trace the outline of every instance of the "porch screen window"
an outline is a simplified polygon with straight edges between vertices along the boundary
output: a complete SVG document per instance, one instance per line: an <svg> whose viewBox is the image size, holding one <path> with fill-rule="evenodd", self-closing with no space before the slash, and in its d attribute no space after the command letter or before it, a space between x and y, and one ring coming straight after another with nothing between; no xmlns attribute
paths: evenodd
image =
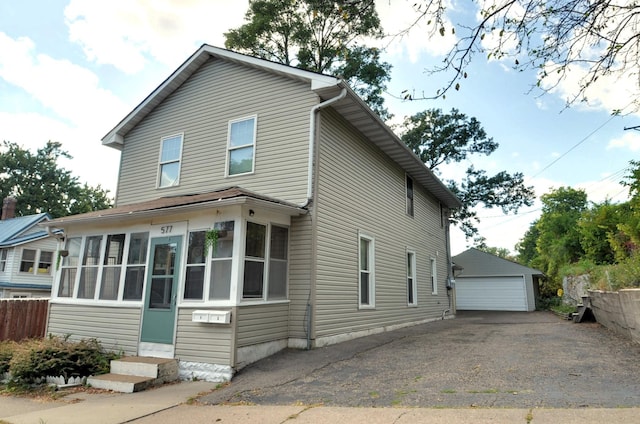
<svg viewBox="0 0 640 424"><path fill-rule="evenodd" d="M436 295L438 293L437 280L437 272L436 259L431 257L430 261L431 273L431 280L432 294Z"/></svg>
<svg viewBox="0 0 640 424"><path fill-rule="evenodd" d="M181 155L182 151L183 134L181 134L163 138L161 141L161 150L159 168L159 187L168 187L177 185L179 181Z"/></svg>
<svg viewBox="0 0 640 424"><path fill-rule="evenodd" d="M61 253L62 258L61 263L61 274L58 292L58 297L73 297L74 293L77 270L79 263L80 253L82 238L78 237L68 238L66 242L65 251Z"/></svg>
<svg viewBox="0 0 640 424"><path fill-rule="evenodd" d="M408 305L412 306L417 304L417 288L415 276L416 276L416 268L415 253L410 251L407 254L407 293L408 297L407 300Z"/></svg>
<svg viewBox="0 0 640 424"><path fill-rule="evenodd" d="M145 274L149 234L145 231L140 233L132 233L130 237L128 257L125 276L123 300L141 300Z"/></svg>
<svg viewBox="0 0 640 424"><path fill-rule="evenodd" d="M100 299L107 300L117 300L122 266L123 255L125 244L125 234L112 234L107 236L107 241L104 256L102 278L100 290Z"/></svg>
<svg viewBox="0 0 640 424"><path fill-rule="evenodd" d="M204 284L205 262L204 245L205 247L205 231L196 231L189 234L189 241L187 253L187 261L184 294L184 299L203 300Z"/></svg>
<svg viewBox="0 0 640 424"><path fill-rule="evenodd" d="M269 258L268 299L287 299L287 268L288 246L288 228L272 225L271 232Z"/></svg>
<svg viewBox="0 0 640 424"><path fill-rule="evenodd" d="M256 129L256 122L257 118L254 117L233 121L229 123L228 148L228 155L227 159L228 165L228 176L234 175L250 173L254 171Z"/></svg>
<svg viewBox="0 0 640 424"><path fill-rule="evenodd" d="M406 212L408 216L414 216L414 195L413 182L412 178L407 175L406 178Z"/></svg>
<svg viewBox="0 0 640 424"><path fill-rule="evenodd" d="M4 272L6 268L7 254L7 250L5 249L0 249L0 272Z"/></svg>
<svg viewBox="0 0 640 424"><path fill-rule="evenodd" d="M80 273L80 277L78 291L78 298L91 299L95 298L95 292L100 261L100 251L102 236L92 236L86 238L85 242L82 265Z"/></svg>
<svg viewBox="0 0 640 424"><path fill-rule="evenodd" d="M209 300L229 300L231 289L231 274L234 238L234 221L216 222L214 228L218 230L218 239L216 249L212 250L211 263L210 289L209 296Z"/></svg>
<svg viewBox="0 0 640 424"><path fill-rule="evenodd" d="M248 299L263 298L265 262L266 232L267 226L255 223L247 222L246 242L243 287L243 298Z"/></svg>
<svg viewBox="0 0 640 424"><path fill-rule="evenodd" d="M374 272L374 242L372 238L360 234L359 241L359 304L361 308L371 308L375 306L374 298L375 300L374 286L375 279Z"/></svg>
<svg viewBox="0 0 640 424"><path fill-rule="evenodd" d="M30 249L23 249L21 263L20 268L20 272L25 272L32 273L34 269L36 253L36 250Z"/></svg>

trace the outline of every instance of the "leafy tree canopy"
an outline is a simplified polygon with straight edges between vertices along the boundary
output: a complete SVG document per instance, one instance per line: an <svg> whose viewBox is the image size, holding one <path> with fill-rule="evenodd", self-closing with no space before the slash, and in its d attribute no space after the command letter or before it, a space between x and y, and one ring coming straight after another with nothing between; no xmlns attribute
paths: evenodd
<svg viewBox="0 0 640 424"><path fill-rule="evenodd" d="M37 150L35 154L12 142L4 141L0 150L0 195L2 199L8 196L13 196L17 198L16 216L23 216L43 212L47 212L55 218L95 210L105 209L111 207L111 200L108 195L108 190L103 190L101 186L93 187L80 183L77 177L72 176L71 172L58 166L58 158L72 159L69 153L63 150L61 143L48 141L45 146Z"/></svg>
<svg viewBox="0 0 640 424"><path fill-rule="evenodd" d="M439 165L460 162L475 154L491 155L500 146L489 137L475 118L470 118L453 108L448 115L437 109L431 109L406 118L401 129L402 139L408 147L414 151L431 170L437 171ZM470 165L466 170L464 178L459 182L451 180L447 181L448 186L462 202L462 207L453 211L451 219L452 223L459 225L467 238L475 238L475 243L482 246L484 238L479 237L477 226L478 219L476 207L481 205L487 208L500 207L504 213L517 212L520 207L532 205L534 197L533 188L525 186L523 174L503 171L489 177L484 170L478 170Z"/></svg>
<svg viewBox="0 0 640 424"><path fill-rule="evenodd" d="M390 77L391 64L381 61L378 48L366 46L366 40L383 37L380 21L373 0L340 0L336 1L314 0L250 0L248 10L244 16L247 23L225 34L225 47L257 57L312 71L342 76L383 120L392 117L384 106L383 92Z"/></svg>
<svg viewBox="0 0 640 424"><path fill-rule="evenodd" d="M473 25L452 23L448 20L454 4L444 0L422 0L414 4L419 16L414 23L425 22L430 26L432 35L453 33L458 37L456 43L446 56L441 65L431 70L452 72L452 76L447 85L437 92L434 97L442 96L450 88L460 89L460 85L467 76L467 68L475 56L507 60L518 70L532 69L537 70L539 88L548 91L566 78L579 78L579 90L569 102L586 100L587 89L600 78L611 75L613 82L617 78L634 79L636 88L640 88L638 76L640 61L640 3L623 0L552 0L524 0L476 1L479 19ZM638 99L638 90L632 98ZM413 25L405 30L411 31Z"/></svg>

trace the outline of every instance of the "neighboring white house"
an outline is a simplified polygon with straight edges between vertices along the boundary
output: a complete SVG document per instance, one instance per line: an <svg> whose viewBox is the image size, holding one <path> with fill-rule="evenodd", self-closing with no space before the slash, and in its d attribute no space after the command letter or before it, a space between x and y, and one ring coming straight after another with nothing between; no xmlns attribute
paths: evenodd
<svg viewBox="0 0 640 424"><path fill-rule="evenodd" d="M535 301L539 294L539 280L544 274L539 271L477 249L472 248L452 257L455 268L456 306L458 310L526 311L534 311L536 307Z"/></svg>
<svg viewBox="0 0 640 424"><path fill-rule="evenodd" d="M103 138L103 144L121 152L115 208L51 220L47 226L64 231L66 245L49 308L48 333L98 338L106 348L120 350L127 354L178 358L182 374L212 380L229 379L235 370L287 347L311 348L453 315L450 289L449 210L460 206L460 201L341 79L204 45Z"/></svg>
<svg viewBox="0 0 640 424"><path fill-rule="evenodd" d="M38 225L49 220L50 216L46 213L17 217L12 216L15 209L15 198L6 198L3 203L3 211L0 223L0 298L50 297L57 256L57 242L56 238L48 234L46 230Z"/></svg>

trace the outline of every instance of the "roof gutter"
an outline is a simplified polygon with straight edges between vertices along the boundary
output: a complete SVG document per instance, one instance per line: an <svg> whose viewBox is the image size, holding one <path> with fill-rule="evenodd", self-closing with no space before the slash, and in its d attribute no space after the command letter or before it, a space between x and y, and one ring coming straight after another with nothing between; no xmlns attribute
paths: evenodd
<svg viewBox="0 0 640 424"><path fill-rule="evenodd" d="M309 205L313 198L313 166L315 158L316 143L317 115L318 111L336 102L345 98L347 94L347 89L343 87L341 93L337 96L315 105L311 108L310 113L309 145L308 162L307 196L307 199L304 204L300 205L301 207L305 207Z"/></svg>

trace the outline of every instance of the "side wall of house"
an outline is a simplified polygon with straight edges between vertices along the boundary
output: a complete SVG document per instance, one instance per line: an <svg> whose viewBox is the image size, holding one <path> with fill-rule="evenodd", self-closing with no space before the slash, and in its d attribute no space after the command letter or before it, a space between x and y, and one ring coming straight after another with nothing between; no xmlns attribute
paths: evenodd
<svg viewBox="0 0 640 424"><path fill-rule="evenodd" d="M301 340L306 340L307 336L307 331L310 296L311 296L310 288L312 261L312 218L310 214L292 218L291 225L289 254L290 252L289 271L289 337Z"/></svg>
<svg viewBox="0 0 640 424"><path fill-rule="evenodd" d="M178 313L178 318L176 336L175 356L181 360L185 361L233 366L233 352L234 326L227 324L214 324L193 322L192 315L196 308L180 307ZM215 310L221 311L232 310L232 318L235 314L235 308L215 308Z"/></svg>
<svg viewBox="0 0 640 424"><path fill-rule="evenodd" d="M57 242L55 238L50 237L17 246L9 250L7 256L7 261L3 280L13 283L36 284L42 284L49 287L53 281L57 258ZM20 272L23 250L25 249L32 249L38 252L45 251L53 252L51 268L49 273L27 272Z"/></svg>
<svg viewBox="0 0 640 424"><path fill-rule="evenodd" d="M446 286L447 272L447 254L439 202L414 181L414 217L406 214L406 198L405 171L331 110L322 112L317 211L318 238L317 243L317 298L315 316L315 338L320 339L370 331L387 327L438 318L450 307ZM375 309L359 309L359 265L358 257L360 233L373 238L375 247L374 266L375 287L374 295ZM407 250L415 251L416 257L417 306L407 306ZM437 294L432 294L431 279L431 259L435 259L437 266Z"/></svg>
<svg viewBox="0 0 640 424"><path fill-rule="evenodd" d="M158 106L125 136L121 160L117 198L118 206L166 196L207 192L232 186L239 186L258 193L298 204L306 200L307 171L309 131L309 110L319 100L307 85L265 72L212 58L200 67L188 80ZM255 173L225 177L229 121L257 115L257 130L255 150ZM161 138L183 133L183 145L179 185L161 189L157 188Z"/></svg>
<svg viewBox="0 0 640 424"><path fill-rule="evenodd" d="M107 350L118 352L122 351L127 355L136 355L138 347L140 316L141 311L140 307L106 307L50 303L47 333L62 336L69 336L73 340L95 338L99 340L103 347Z"/></svg>

